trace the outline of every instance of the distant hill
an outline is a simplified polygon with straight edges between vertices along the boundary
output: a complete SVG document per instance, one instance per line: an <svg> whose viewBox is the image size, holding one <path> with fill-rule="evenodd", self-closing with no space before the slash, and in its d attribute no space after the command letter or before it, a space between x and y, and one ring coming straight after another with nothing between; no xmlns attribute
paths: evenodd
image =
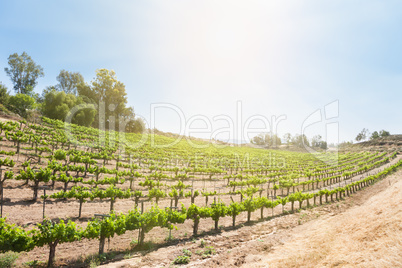
<svg viewBox="0 0 402 268"><path fill-rule="evenodd" d="M372 148L378 150L397 150L402 153L402 135L398 134L396 135L391 135L387 137L382 138L378 138L373 140L366 141L354 144L350 147L359 148L363 148L367 149Z"/></svg>

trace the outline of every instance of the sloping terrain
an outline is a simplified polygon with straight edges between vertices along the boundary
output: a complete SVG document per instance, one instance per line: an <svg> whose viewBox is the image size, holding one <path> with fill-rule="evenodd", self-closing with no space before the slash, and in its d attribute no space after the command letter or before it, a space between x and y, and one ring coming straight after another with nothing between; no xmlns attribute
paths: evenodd
<svg viewBox="0 0 402 268"><path fill-rule="evenodd" d="M368 149L385 151L388 150L392 151L397 149L400 153L402 150L402 135L390 135L390 136L382 138L378 138L373 140L366 141L354 144L350 147L353 149L362 150L360 149L368 150Z"/></svg>
<svg viewBox="0 0 402 268"><path fill-rule="evenodd" d="M402 179L402 170L398 172L342 201L288 215L257 223L234 230L228 230L218 235L205 236L197 240L183 242L177 245L166 247L144 255L138 255L120 262L108 264L101 267L169 267L177 256L183 254L183 248L192 251L191 263L182 267L402 267ZM209 257L200 255L207 246L212 246L217 253Z"/></svg>

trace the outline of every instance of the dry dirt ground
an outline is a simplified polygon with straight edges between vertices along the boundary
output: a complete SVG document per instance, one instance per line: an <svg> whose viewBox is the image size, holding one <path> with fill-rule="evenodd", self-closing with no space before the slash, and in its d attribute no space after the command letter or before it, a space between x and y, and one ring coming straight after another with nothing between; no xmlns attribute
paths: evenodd
<svg viewBox="0 0 402 268"><path fill-rule="evenodd" d="M398 172L342 201L284 216L242 227L235 230L227 230L217 235L207 235L197 239L184 241L176 245L161 248L146 254L138 254L119 262L107 264L101 267L176 267L172 263L176 257L183 254L183 249L189 249L192 253L190 263L184 267L357 267L402 267L402 169ZM207 246L212 246L217 253L209 257L202 255ZM202 248L201 239L206 243Z"/></svg>

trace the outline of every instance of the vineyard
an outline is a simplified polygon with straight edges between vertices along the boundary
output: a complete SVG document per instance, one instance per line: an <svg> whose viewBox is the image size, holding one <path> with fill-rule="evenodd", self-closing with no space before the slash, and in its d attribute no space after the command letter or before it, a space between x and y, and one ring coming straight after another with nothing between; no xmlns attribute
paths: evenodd
<svg viewBox="0 0 402 268"><path fill-rule="evenodd" d="M372 184L393 172L402 165L401 157L395 152L358 152L328 153L319 157L312 154L234 146L222 146L198 140L179 140L161 135L145 134L127 134L84 127L43 118L41 124L10 121L0 122L0 193L1 197L0 244L1 251L27 252L26 259L47 259L49 267L54 265L59 249L70 253L71 258L77 258L77 251L82 255L106 252L105 246L113 239L112 248L122 250L132 247L143 249L150 237L157 242L175 240L178 234L196 237L203 232L218 232L221 228L234 227L260 219L268 219L300 209L340 200ZM37 254L47 252L46 258ZM80 244L85 241L85 248Z"/></svg>

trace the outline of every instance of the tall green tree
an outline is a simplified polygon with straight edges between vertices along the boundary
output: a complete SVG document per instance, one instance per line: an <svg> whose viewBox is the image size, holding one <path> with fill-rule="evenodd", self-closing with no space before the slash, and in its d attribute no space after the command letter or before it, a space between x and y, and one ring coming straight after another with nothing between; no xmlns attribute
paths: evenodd
<svg viewBox="0 0 402 268"><path fill-rule="evenodd" d="M79 95L88 97L97 104L102 105L104 104L105 112L104 114L105 118L105 124L106 128L114 128L118 131L119 121L128 119L134 117L134 112L132 108L127 106L127 95L125 86L122 82L118 81L115 73L113 70L103 69L98 69L96 72L96 76L90 85L82 84L77 88ZM99 118L96 116L94 123L94 127L99 127ZM113 117L115 121L115 126L112 125L112 121ZM103 114L99 115L103 117Z"/></svg>
<svg viewBox="0 0 402 268"><path fill-rule="evenodd" d="M77 89L79 85L84 84L84 77L78 72L72 72L62 69L56 79L60 83L55 86L59 91L63 91L68 94L78 95L77 94Z"/></svg>
<svg viewBox="0 0 402 268"><path fill-rule="evenodd" d="M14 85L14 89L17 93L21 93L31 95L33 92L33 90L37 84L37 79L44 76L43 68L39 65L35 63L29 55L24 51L20 56L16 53L9 56L8 61L9 68L7 67L4 69L6 73L10 78Z"/></svg>
<svg viewBox="0 0 402 268"><path fill-rule="evenodd" d="M7 87L0 82L0 104L5 105L3 106L7 106L10 96L7 88Z"/></svg>

